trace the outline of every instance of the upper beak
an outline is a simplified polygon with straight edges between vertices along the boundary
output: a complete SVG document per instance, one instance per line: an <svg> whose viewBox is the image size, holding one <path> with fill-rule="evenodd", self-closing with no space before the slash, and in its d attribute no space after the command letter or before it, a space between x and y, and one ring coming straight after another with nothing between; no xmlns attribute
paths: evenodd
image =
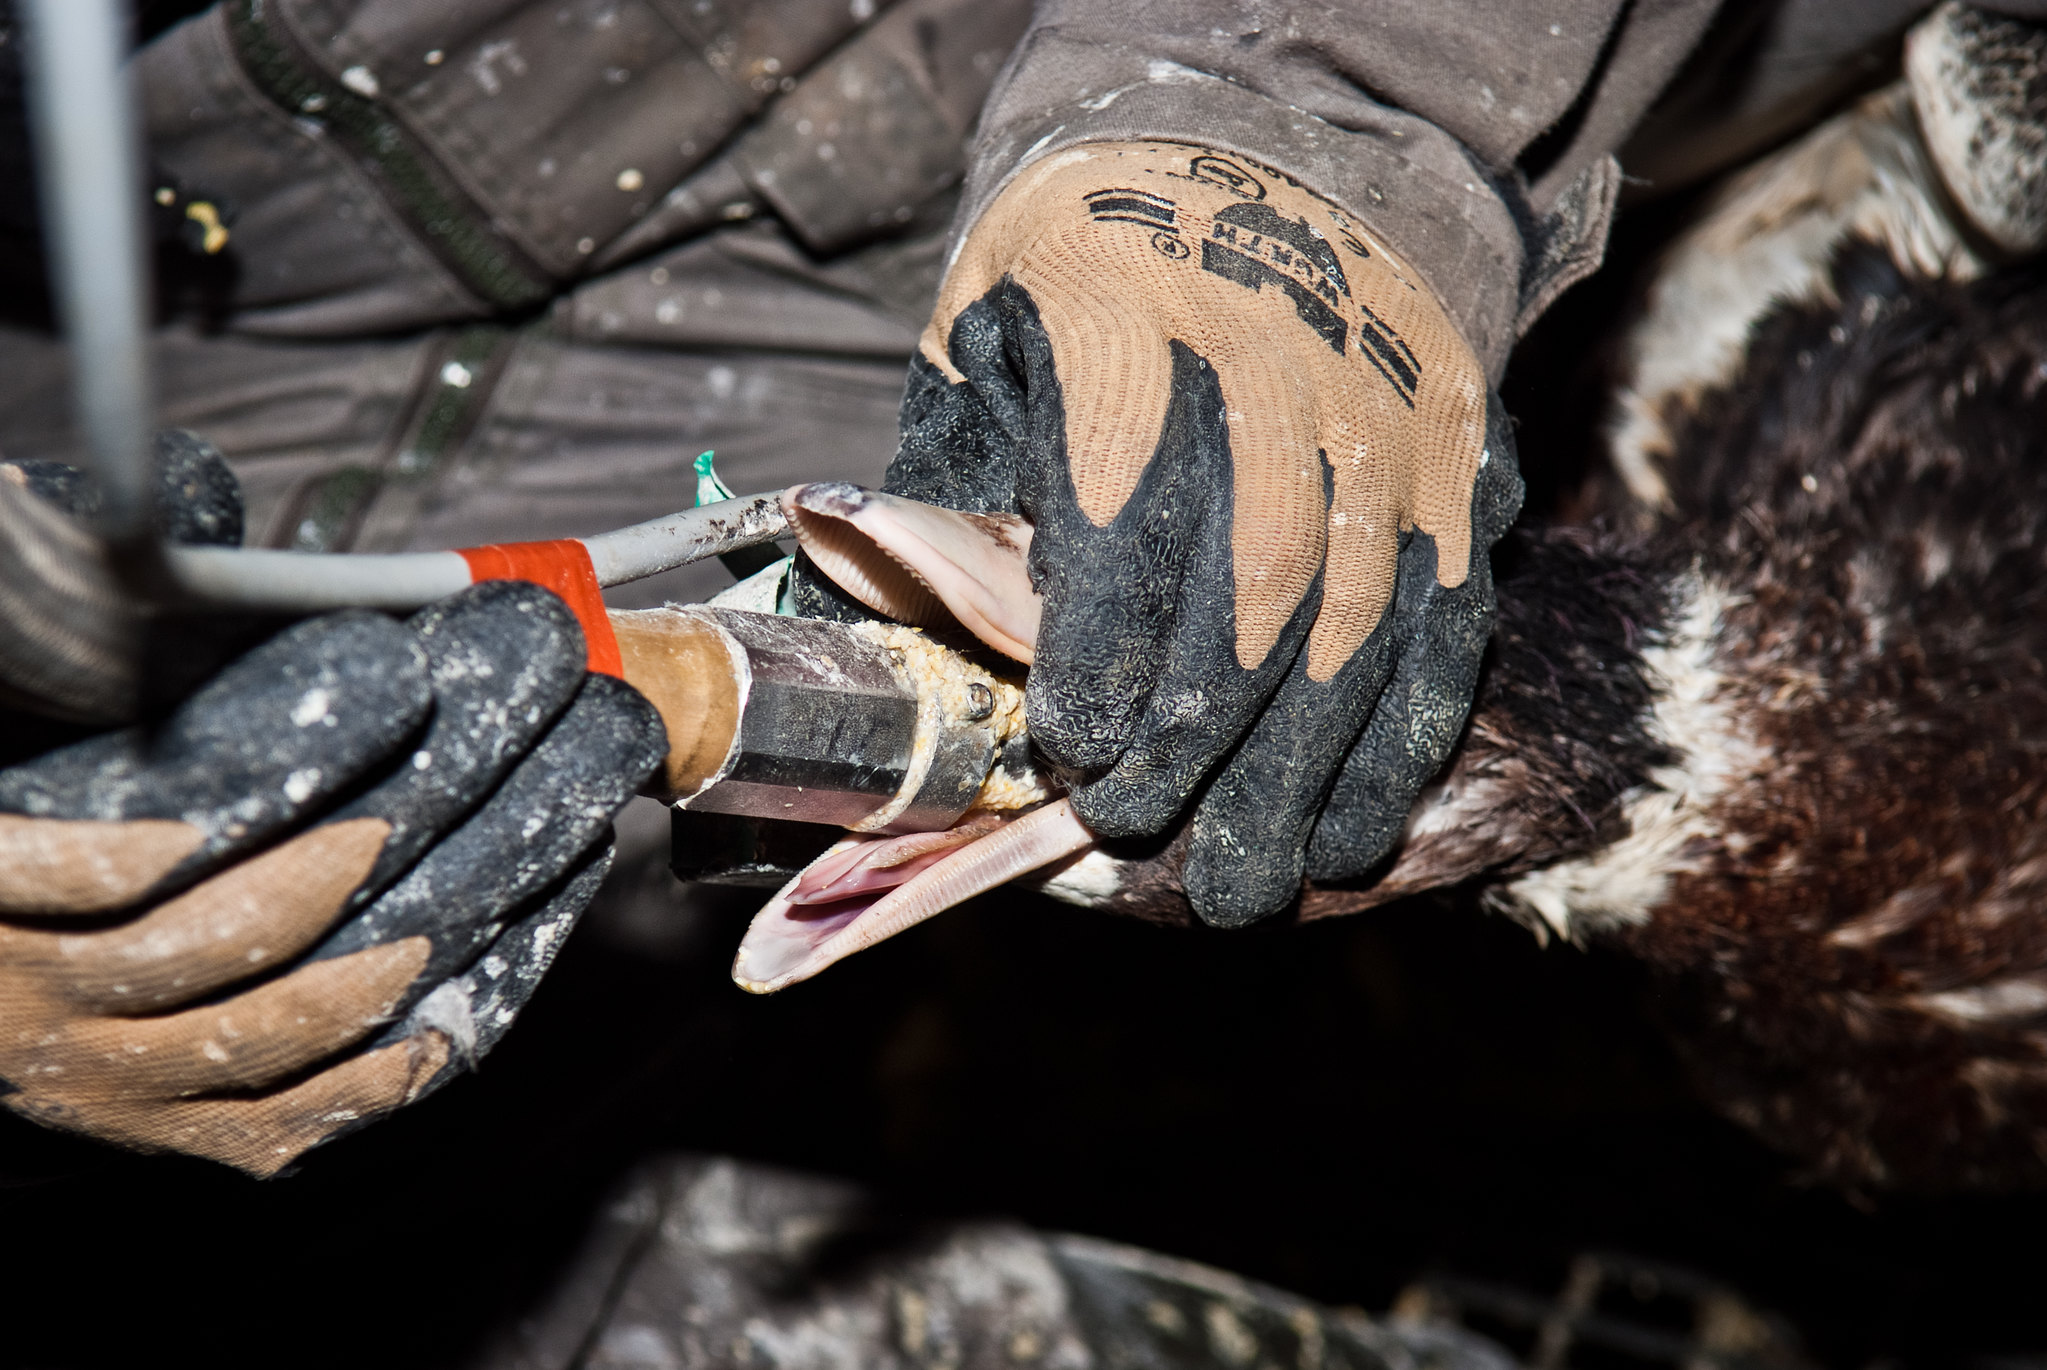
<svg viewBox="0 0 2047 1370"><path fill-rule="evenodd" d="M806 555L841 588L880 613L913 626L935 627L957 622L990 648L1028 665L1041 618L1041 601L1029 579L1026 562L1033 530L1030 524L1017 516L964 514L841 482L795 486L782 496L783 507Z"/></svg>

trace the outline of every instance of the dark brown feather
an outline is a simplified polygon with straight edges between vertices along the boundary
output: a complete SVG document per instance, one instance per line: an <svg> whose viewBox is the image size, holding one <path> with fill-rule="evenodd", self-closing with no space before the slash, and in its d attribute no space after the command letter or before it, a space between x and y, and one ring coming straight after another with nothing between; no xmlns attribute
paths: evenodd
<svg viewBox="0 0 2047 1370"><path fill-rule="evenodd" d="M1859 248L1837 263L1838 308L1781 314L1758 329L1741 381L1710 400L1681 436L1675 486L1681 512L1660 534L1694 549L1707 573L1740 590L1722 640L1740 727L1772 760L1768 779L1725 794L1713 819L1723 838L1673 881L1667 901L1618 941L1679 986L1677 1024L1706 1089L1729 1112L1835 1180L1941 1189L2047 1179L2047 613L2047 276L2028 268L1963 287L1904 280L1875 249Z"/></svg>
<svg viewBox="0 0 2047 1370"><path fill-rule="evenodd" d="M1759 325L1739 380L1705 400L1680 429L1671 468L1677 508L1645 537L1566 528L1520 532L1498 552L1499 621L1466 736L1384 872L1351 888L1305 890L1300 917L1349 913L1432 888L1480 881L1511 907L1515 875L1598 854L1629 832L1628 807L1695 751L1735 741L1760 761L1712 799L1655 896L1617 915L1570 921L1570 935L1619 945L1661 976L1670 1022L1708 1094L1724 1109L1834 1182L1933 1189L2047 1182L2047 492L2047 269L2019 268L1964 287L1905 279L1877 248L1854 246L1835 264L1836 305L1782 311ZM1730 596L1712 647L1724 737L1659 737L1653 716L1660 687L1643 654L1667 640L1683 584L1701 579ZM1169 922L1186 920L1176 841L1127 857L1111 908Z"/></svg>

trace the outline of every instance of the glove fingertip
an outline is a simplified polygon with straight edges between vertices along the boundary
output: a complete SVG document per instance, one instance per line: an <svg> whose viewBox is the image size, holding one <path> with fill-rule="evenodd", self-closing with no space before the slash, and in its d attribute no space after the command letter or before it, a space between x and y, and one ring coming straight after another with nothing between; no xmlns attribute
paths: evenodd
<svg viewBox="0 0 2047 1370"><path fill-rule="evenodd" d="M450 633L487 631L486 627L501 620L506 624L533 624L528 631L560 636L573 630L580 637L580 626L560 596L543 586L519 579L496 579L477 582L462 590L417 610L407 621L408 628L429 639Z"/></svg>
<svg viewBox="0 0 2047 1370"><path fill-rule="evenodd" d="M1055 766L1079 773L1101 773L1115 764L1127 748L1136 701L1112 697L1104 688L1085 689L1085 677L1041 655L1026 685L1026 715L1033 747Z"/></svg>
<svg viewBox="0 0 2047 1370"><path fill-rule="evenodd" d="M1489 393L1484 447L1481 467L1472 493L1473 561L1482 562L1488 549L1501 538L1517 518L1524 504L1526 484L1519 470L1517 449L1506 410L1496 391Z"/></svg>
<svg viewBox="0 0 2047 1370"><path fill-rule="evenodd" d="M1442 766L1463 734L1492 622L1492 592L1489 576L1475 576L1465 587L1435 595L1428 631L1404 649L1392 680L1364 732L1345 759L1332 794L1308 842L1308 872L1317 880L1356 879L1384 861L1401 837L1416 798Z"/></svg>
<svg viewBox="0 0 2047 1370"><path fill-rule="evenodd" d="M1246 927L1282 912L1299 898L1305 863L1301 833L1292 837L1259 830L1266 825L1239 825L1205 805L1197 815L1183 874L1185 890L1197 916L1208 926L1226 929Z"/></svg>
<svg viewBox="0 0 2047 1370"><path fill-rule="evenodd" d="M665 724L653 703L626 681L611 676L590 675L583 691L599 709L589 725L613 730L612 743L619 752L619 774L625 778L629 790L637 790L666 758L669 746Z"/></svg>
<svg viewBox="0 0 2047 1370"><path fill-rule="evenodd" d="M1357 879L1374 869L1388 856L1405 826L1408 806L1389 803L1382 797L1363 797L1352 794L1343 797L1343 809L1339 815L1335 803L1317 824L1308 844L1304 873L1319 882Z"/></svg>
<svg viewBox="0 0 2047 1370"><path fill-rule="evenodd" d="M437 695L443 708L458 700L483 711L477 722L485 727L506 727L502 714L509 707L514 720L523 716L533 725L556 714L575 693L586 672L587 651L582 627L564 601L547 588L524 581L506 580L479 583L412 616L407 625L426 644ZM510 731L520 731L515 720Z"/></svg>
<svg viewBox="0 0 2047 1370"><path fill-rule="evenodd" d="M400 1007L404 1015L372 1043L372 1050L438 1033L448 1044L447 1058L413 1086L405 1102L412 1103L435 1092L457 1076L470 1071L503 1039L555 960L569 934L595 898L612 865L616 849L608 836L588 850L555 886L537 899L538 906L511 923L464 969Z"/></svg>
<svg viewBox="0 0 2047 1370"><path fill-rule="evenodd" d="M1182 784L1173 776L1135 776L1119 769L1100 779L1075 788L1071 796L1075 812L1090 830L1109 839L1151 836L1165 829L1182 809L1185 795L1193 782Z"/></svg>

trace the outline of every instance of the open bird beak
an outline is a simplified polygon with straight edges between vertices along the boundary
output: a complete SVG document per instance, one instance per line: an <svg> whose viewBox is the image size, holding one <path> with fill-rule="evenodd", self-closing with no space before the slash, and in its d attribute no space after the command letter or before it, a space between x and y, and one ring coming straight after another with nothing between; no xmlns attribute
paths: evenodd
<svg viewBox="0 0 2047 1370"><path fill-rule="evenodd" d="M886 837L850 834L792 879L753 920L734 960L733 979L756 994L777 991L986 890L1086 850L1095 841L1064 798L1019 815L974 809L949 830ZM794 486L782 500L803 549L822 571L864 604L900 621L931 628L958 625L999 653L1029 663L1042 608L1025 568L1031 525L1013 516L963 514L841 483Z"/></svg>
<svg viewBox="0 0 2047 1370"><path fill-rule="evenodd" d="M789 882L753 920L734 961L733 979L745 989L766 994L812 976L841 959L880 942L967 899L1092 846L1094 838L1072 813L1069 801L1062 799L1017 817L972 815L948 831L883 838L849 836Z"/></svg>

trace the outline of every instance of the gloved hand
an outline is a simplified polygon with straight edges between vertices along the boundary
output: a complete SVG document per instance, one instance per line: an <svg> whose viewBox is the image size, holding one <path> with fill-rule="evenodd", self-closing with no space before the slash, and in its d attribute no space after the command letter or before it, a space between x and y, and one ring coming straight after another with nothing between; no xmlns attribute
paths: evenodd
<svg viewBox="0 0 2047 1370"><path fill-rule="evenodd" d="M488 582L421 611L406 623L356 610L303 621L217 675L159 727L103 734L0 772L0 1073L8 1108L41 1122L146 1150L178 1150L270 1175L312 1145L420 1096L458 1072L502 1036L609 865L609 821L666 751L655 710L622 681L585 674L582 631L557 597L522 582Z"/></svg>
<svg viewBox="0 0 2047 1370"><path fill-rule="evenodd" d="M1476 358L1429 289L1360 223L1279 172L1211 149L1177 144L1098 144L1070 150L1026 167L971 227L947 276L903 405L903 443L884 483L888 491L971 511L1021 513L1035 525L1029 570L1046 603L1027 695L1031 736L1047 760L1071 772L1075 807L1092 830L1109 837L1157 833L1198 794L1185 880L1196 910L1211 924L1240 925L1287 906L1306 872L1325 880L1364 873L1391 848L1416 793L1449 752L1467 711L1494 606L1487 552L1518 511L1522 489L1505 420Z"/></svg>

